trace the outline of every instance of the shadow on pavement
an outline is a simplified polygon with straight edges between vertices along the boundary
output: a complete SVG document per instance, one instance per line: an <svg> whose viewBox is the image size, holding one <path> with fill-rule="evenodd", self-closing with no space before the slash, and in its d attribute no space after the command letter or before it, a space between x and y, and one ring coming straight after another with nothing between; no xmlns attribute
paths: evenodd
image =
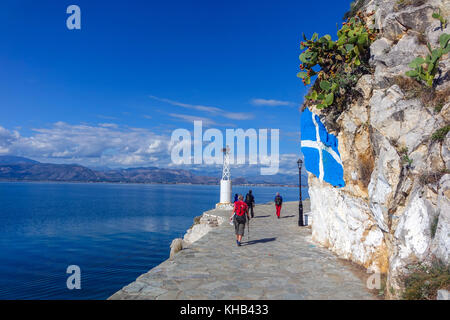
<svg viewBox="0 0 450 320"><path fill-rule="evenodd" d="M266 238L255 240L251 240L241 244L243 245L241 246L251 245L259 243L264 243L274 241L276 240L276 237L272 238Z"/></svg>
<svg viewBox="0 0 450 320"><path fill-rule="evenodd" d="M262 216L256 216L251 219L256 218L265 218L271 216L269 215L266 215Z"/></svg>
<svg viewBox="0 0 450 320"><path fill-rule="evenodd" d="M286 218L295 217L295 215L290 215L286 216L282 216L279 218Z"/></svg>

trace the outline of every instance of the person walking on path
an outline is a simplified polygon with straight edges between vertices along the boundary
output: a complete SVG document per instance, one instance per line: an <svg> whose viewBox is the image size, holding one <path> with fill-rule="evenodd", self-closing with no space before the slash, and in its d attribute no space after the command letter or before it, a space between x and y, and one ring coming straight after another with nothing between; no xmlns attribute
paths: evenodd
<svg viewBox="0 0 450 320"><path fill-rule="evenodd" d="M276 213L278 220L280 217L280 216L282 205L283 200L278 191L274 200L276 208Z"/></svg>
<svg viewBox="0 0 450 320"><path fill-rule="evenodd" d="M241 246L242 237L243 237L245 229L245 225L247 220L250 221L247 204L243 201L243 197L244 196L240 195L238 197L238 201L234 203L234 208L231 216L230 217L230 221L234 218L234 223L236 238L236 242L238 246Z"/></svg>
<svg viewBox="0 0 450 320"><path fill-rule="evenodd" d="M245 201L248 207L251 214L251 218L254 218L254 213L253 209L255 204L255 200L253 195L251 190L250 189L246 196Z"/></svg>
<svg viewBox="0 0 450 320"><path fill-rule="evenodd" d="M235 202L239 201L238 200L238 194L235 194L234 201Z"/></svg>

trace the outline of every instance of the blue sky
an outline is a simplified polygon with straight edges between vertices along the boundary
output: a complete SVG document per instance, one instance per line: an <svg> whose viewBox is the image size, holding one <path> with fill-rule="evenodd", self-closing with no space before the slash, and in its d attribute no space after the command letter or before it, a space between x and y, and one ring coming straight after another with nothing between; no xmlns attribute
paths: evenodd
<svg viewBox="0 0 450 320"><path fill-rule="evenodd" d="M168 166L167 144L172 131L177 128L193 129L192 119L203 119L209 126L223 130L227 128L280 128L281 165L288 172L293 169L299 154L299 107L306 90L296 75L298 71L301 35L303 31L309 38L314 33L335 35L336 27L349 7L349 1L152 1L46 0L37 1L5 0L0 14L0 153L26 156L42 161L61 163L79 163L91 166L130 167L147 165ZM66 7L76 3L81 9L81 30L67 30L66 25Z"/></svg>

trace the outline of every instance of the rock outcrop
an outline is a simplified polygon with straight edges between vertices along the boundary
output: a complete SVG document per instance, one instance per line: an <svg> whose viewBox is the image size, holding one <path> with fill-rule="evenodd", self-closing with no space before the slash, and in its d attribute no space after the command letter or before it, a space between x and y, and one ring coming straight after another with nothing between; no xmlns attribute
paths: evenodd
<svg viewBox="0 0 450 320"><path fill-rule="evenodd" d="M434 93L405 76L409 63L416 57L428 54L427 42L434 48L439 46L439 37L443 32L450 33L450 27L443 28L437 19L431 17L440 8L441 14L449 20L450 1L444 0L412 1L372 0L366 2L363 10L369 12L375 10L375 25L380 31L379 39L372 43L370 50L370 63L374 73L361 76L356 87L359 94L332 124L323 111L311 108L321 119L329 131L338 136L340 153L344 168L345 187L337 189L309 174L309 190L313 218L312 231L313 240L325 246L343 258L349 259L369 269L387 274L387 288L386 293L389 298L400 298L402 290L402 276L408 272L408 265L420 262L429 262L436 258L449 264L450 240L449 232L450 224L450 132L442 139L431 138L436 131L450 124L450 61L449 54L442 56L439 65L439 72L434 81Z"/></svg>
<svg viewBox="0 0 450 320"><path fill-rule="evenodd" d="M171 250L170 251L170 259L172 259L175 255L177 253L183 249L183 239L179 238L177 238L173 240L170 246Z"/></svg>
<svg viewBox="0 0 450 320"><path fill-rule="evenodd" d="M170 246L170 259L173 259L177 253L193 244L212 230L222 224L225 220L222 215L212 214L212 213L217 211L223 215L223 212L230 212L223 210L210 210L212 211L205 212L200 216L194 218L194 224L188 229L183 238L175 238L172 242Z"/></svg>
<svg viewBox="0 0 450 320"><path fill-rule="evenodd" d="M222 224L226 220L222 216L209 213L205 212L191 228L187 232L184 236L183 241L188 245L193 243L205 235L214 228L215 228Z"/></svg>

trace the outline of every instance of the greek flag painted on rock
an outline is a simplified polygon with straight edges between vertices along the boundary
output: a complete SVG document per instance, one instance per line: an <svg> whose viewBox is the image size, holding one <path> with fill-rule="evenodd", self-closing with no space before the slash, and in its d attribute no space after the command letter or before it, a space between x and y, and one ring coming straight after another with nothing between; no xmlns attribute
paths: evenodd
<svg viewBox="0 0 450 320"><path fill-rule="evenodd" d="M301 116L301 150L304 156L305 169L316 176L321 180L325 181L334 186L339 187L346 186L343 177L343 167L338 148L338 140L335 135L329 134L318 116L312 113L309 109L305 109Z"/></svg>

